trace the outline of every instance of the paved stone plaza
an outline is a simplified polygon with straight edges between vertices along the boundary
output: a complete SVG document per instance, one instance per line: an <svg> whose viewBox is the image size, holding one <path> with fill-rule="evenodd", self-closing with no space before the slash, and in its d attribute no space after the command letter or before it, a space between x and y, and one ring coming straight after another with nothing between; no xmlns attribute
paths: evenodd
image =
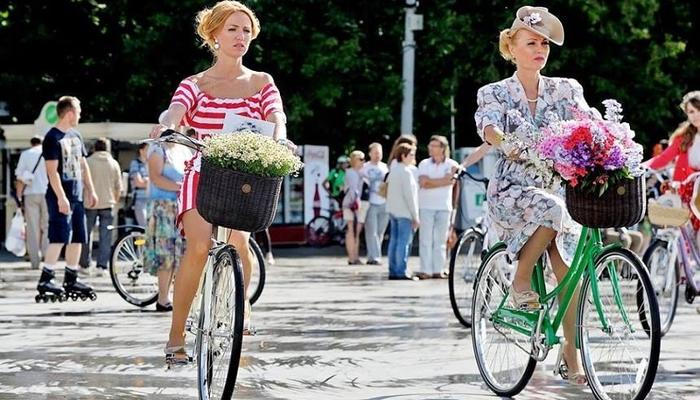
<svg viewBox="0 0 700 400"><path fill-rule="evenodd" d="M348 266L338 247L324 250L297 248L276 250L277 264L268 269L268 284L253 314L258 336L244 338L244 350L235 399L479 399L494 398L481 381L473 356L469 331L457 323L450 308L446 280L407 282L386 280L386 266ZM115 292L108 277L88 279L98 288L98 301L34 304L37 271L29 269L28 262L11 261L6 256L0 267L0 399L196 399L196 370L192 367L169 372L164 367L162 351L171 314L155 313L152 308L141 310L123 301ZM671 332L662 341L661 361L651 399L700 399L700 358L697 354L700 319L694 308L682 302ZM590 392L568 385L550 372L556 356L555 352L540 366L519 399L591 399ZM417 266L416 257L409 264Z"/></svg>

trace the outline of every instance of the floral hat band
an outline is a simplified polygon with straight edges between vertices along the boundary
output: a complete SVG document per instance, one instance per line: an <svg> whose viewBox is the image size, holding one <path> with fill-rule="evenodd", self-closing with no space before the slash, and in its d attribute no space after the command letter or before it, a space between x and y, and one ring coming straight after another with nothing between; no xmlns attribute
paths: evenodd
<svg viewBox="0 0 700 400"><path fill-rule="evenodd" d="M564 41L564 30L561 21L555 16L549 12L547 8L541 7L524 6L517 10L515 18L510 30L525 29L529 30L546 38L553 43L561 46Z"/></svg>
<svg viewBox="0 0 700 400"><path fill-rule="evenodd" d="M700 90L696 90L688 93L684 95L681 102L679 106L685 113L686 111L686 107L688 103L694 100L696 101L700 101Z"/></svg>

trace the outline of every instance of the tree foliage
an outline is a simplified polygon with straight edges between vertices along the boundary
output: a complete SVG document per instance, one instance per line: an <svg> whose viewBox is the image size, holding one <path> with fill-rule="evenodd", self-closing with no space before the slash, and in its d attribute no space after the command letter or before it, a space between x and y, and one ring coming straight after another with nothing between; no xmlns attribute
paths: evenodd
<svg viewBox="0 0 700 400"><path fill-rule="evenodd" d="M0 101L6 101L16 123L32 123L43 103L62 94L75 94L83 100L84 121L154 122L182 78L207 68L213 60L207 49L202 47L194 32L194 14L213 1L117 0L10 0L0 6ZM288 115L290 135L299 143L327 144L337 152L376 141L387 143L400 132L402 43L404 24L403 2L310 0L249 0L262 22L262 31L245 60L249 67L271 73L281 90ZM583 84L589 104L596 106L605 98L614 97L624 104L626 117L645 144L666 136L684 117L677 105L683 92L700 88L698 58L698 28L699 2L652 0L562 0L541 2L562 18L567 32L563 48L553 47L545 75L574 77ZM483 0L439 0L422 2L418 10L425 18L424 30L417 32L414 130L423 143L431 134L450 132L450 97L455 96L457 146L476 145L479 141L474 128L475 92L481 85L510 76L514 68L497 55L498 30L508 26L521 1Z"/></svg>

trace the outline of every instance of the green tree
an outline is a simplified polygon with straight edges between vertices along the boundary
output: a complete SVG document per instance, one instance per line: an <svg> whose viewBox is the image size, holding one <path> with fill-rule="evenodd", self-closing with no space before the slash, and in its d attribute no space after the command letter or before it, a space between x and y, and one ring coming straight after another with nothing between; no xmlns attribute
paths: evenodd
<svg viewBox="0 0 700 400"><path fill-rule="evenodd" d="M0 7L0 100L7 101L15 122L31 123L43 103L62 94L75 94L84 101L84 121L155 121L180 80L211 65L211 56L194 34L195 12L214 1L192 0L173 1L95 0L10 0ZM404 24L402 2L307 0L249 0L262 22L262 30L245 61L251 68L271 72L281 90L289 120L289 133L298 143L327 144L337 153L375 141L387 144L399 133L401 94L401 56ZM590 105L598 106L604 98L615 97L623 103L626 118L646 145L667 135L685 117L676 106L683 92L700 88L696 15L700 14L700 2L649 0L604 1L555 0L543 1L566 25L566 41L562 49L554 46L545 75L574 77L583 84ZM479 144L474 128L475 92L482 85L511 75L514 68L497 54L498 30L509 26L520 1L487 0L442 0L421 2L418 12L425 16L425 30L416 33L417 47L414 131L423 144L431 134L450 132L450 96L455 96L458 146Z"/></svg>

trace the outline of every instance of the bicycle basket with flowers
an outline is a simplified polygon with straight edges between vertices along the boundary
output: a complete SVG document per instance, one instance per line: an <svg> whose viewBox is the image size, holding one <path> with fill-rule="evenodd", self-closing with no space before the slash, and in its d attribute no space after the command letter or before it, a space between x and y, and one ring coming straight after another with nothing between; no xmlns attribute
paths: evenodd
<svg viewBox="0 0 700 400"><path fill-rule="evenodd" d="M567 207L573 219L585 226L594 228L625 227L638 223L644 217L646 204L646 193L642 166L643 148L633 140L635 135L628 124L622 122L622 106L616 100L607 100L603 102L606 110L604 119L595 118L590 114L577 109L572 110L573 120L553 120L543 131L543 138L537 147L537 151L542 160L552 166L554 173L566 183L566 199Z"/></svg>
<svg viewBox="0 0 700 400"><path fill-rule="evenodd" d="M301 160L284 145L277 142L270 138L249 130L241 130L233 133L213 136L205 140L206 147L203 149L201 167L197 193L197 209L204 219L215 225L250 232L260 231L269 227L275 215L281 187L284 176L296 174L303 166Z"/></svg>

